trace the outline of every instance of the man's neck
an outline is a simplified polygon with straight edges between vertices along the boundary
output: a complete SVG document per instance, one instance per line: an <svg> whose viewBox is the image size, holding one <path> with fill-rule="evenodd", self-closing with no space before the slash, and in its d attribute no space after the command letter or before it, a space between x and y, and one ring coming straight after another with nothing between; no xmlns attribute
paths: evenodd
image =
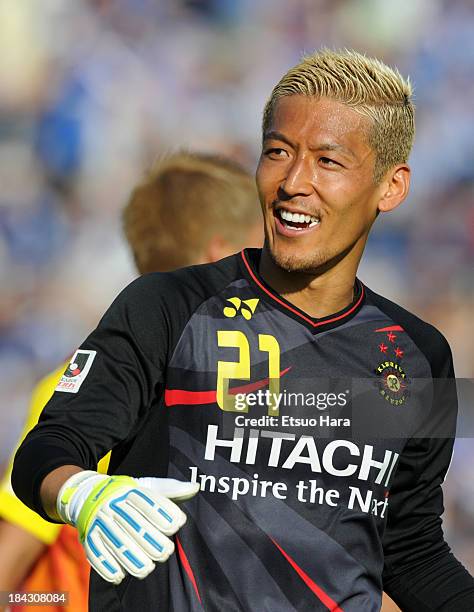
<svg viewBox="0 0 474 612"><path fill-rule="evenodd" d="M262 250L259 267L259 272L263 279L276 291L288 301L313 318L323 318L344 309L353 301L357 263L343 260L333 267L326 269L319 274L312 274L301 272L288 272L279 267L273 260L264 246Z"/></svg>

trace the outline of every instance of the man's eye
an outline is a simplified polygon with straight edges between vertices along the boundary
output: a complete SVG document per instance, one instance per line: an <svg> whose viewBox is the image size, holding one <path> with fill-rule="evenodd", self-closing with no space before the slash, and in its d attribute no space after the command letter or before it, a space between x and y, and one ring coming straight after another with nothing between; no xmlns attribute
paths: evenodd
<svg viewBox="0 0 474 612"><path fill-rule="evenodd" d="M321 163L326 166L339 166L338 162L326 157L321 157L320 160Z"/></svg>
<svg viewBox="0 0 474 612"><path fill-rule="evenodd" d="M275 147L265 150L265 155L273 159L280 159L286 157L287 157L287 153L284 149Z"/></svg>

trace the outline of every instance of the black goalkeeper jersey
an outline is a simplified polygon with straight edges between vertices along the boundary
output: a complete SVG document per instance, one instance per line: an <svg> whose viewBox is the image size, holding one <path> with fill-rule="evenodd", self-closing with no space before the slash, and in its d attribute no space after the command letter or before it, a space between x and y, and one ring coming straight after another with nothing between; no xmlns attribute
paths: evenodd
<svg viewBox="0 0 474 612"><path fill-rule="evenodd" d="M13 476L15 491L27 504L46 518L39 500L39 487L44 476L61 465L72 464L91 470L109 449L113 449L109 472L137 476L167 476L201 483L201 492L182 506L189 520L175 537L176 553L142 581L129 576L117 587L91 572L91 610L227 611L274 612L332 610L375 612L380 609L383 587L407 610L474 610L472 579L451 554L441 532L442 484L451 459L457 409L449 344L436 329L356 281L353 301L344 311L315 320L274 292L258 274L259 250L248 250L215 263L141 277L124 290L77 352L40 420L18 451Z"/></svg>

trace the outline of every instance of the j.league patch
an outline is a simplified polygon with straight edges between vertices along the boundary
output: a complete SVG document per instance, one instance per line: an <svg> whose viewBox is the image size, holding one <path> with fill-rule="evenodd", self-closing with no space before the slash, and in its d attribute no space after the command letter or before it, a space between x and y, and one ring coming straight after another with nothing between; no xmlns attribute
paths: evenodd
<svg viewBox="0 0 474 612"><path fill-rule="evenodd" d="M62 376L55 390L57 391L73 393L77 393L79 390L90 369L96 355L96 351L90 350L84 350L78 349L72 358L66 370Z"/></svg>

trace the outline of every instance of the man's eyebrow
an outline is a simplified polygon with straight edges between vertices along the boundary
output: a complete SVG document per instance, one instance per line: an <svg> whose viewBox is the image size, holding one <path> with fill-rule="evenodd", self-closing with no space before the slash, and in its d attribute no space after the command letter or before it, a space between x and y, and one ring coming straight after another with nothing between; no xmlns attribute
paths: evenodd
<svg viewBox="0 0 474 612"><path fill-rule="evenodd" d="M284 142L290 146L293 146L293 143L282 133L278 131L272 130L267 132L266 132L263 137L263 141L270 140L278 140Z"/></svg>
<svg viewBox="0 0 474 612"><path fill-rule="evenodd" d="M352 157L352 158L356 158L356 155L349 149L342 145L337 144L333 143L322 143L322 144L311 146L310 149L316 151L338 151L346 154Z"/></svg>

